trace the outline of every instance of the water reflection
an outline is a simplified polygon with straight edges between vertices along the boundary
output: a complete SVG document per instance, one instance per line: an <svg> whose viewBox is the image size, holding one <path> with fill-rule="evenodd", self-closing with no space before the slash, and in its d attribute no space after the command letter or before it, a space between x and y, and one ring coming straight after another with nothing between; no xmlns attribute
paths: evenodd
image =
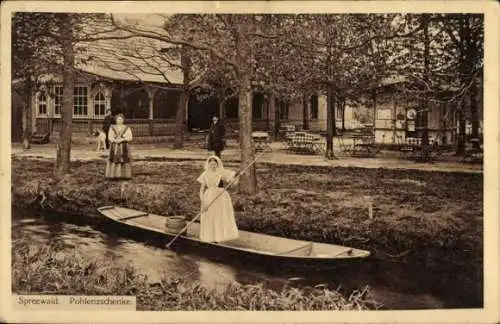
<svg viewBox="0 0 500 324"><path fill-rule="evenodd" d="M388 309L415 309L453 307L460 303L460 297L446 299L448 287L460 287L458 279L448 278L449 274L426 272L426 269L414 269L402 264L373 261L345 268L305 271L298 269L276 268L249 262L244 258L231 261L225 260L218 262L206 258L198 252L182 248L174 250L165 249L160 245L132 239L100 223L90 225L86 224L74 224L60 218L23 211L14 211L12 222L12 239L29 238L30 242L40 244L59 243L66 247L78 247L86 255L122 266L132 263L139 271L147 275L151 281L156 282L165 277L181 278L189 282L197 281L210 288L221 290L233 281L243 284L261 284L265 287L280 291L285 286L317 285L321 284L331 289L338 289L347 294L356 289L369 285L374 296L385 304Z"/></svg>
<svg viewBox="0 0 500 324"><path fill-rule="evenodd" d="M113 258L117 256L116 252L120 245L121 245L122 239L121 239L115 235L105 234L102 240L104 243L105 247L104 256L107 257Z"/></svg>
<svg viewBox="0 0 500 324"><path fill-rule="evenodd" d="M206 262L200 262L199 260L196 264L199 274L199 280L203 283L208 283L216 289L220 291L232 282L236 282L235 273L235 269L231 267L226 265Z"/></svg>

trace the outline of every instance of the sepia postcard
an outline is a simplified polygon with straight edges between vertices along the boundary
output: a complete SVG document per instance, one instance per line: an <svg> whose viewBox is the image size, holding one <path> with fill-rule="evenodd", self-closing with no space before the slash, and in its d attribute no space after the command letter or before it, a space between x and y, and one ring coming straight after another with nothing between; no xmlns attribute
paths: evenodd
<svg viewBox="0 0 500 324"><path fill-rule="evenodd" d="M499 4L490 1L4 1L1 8L1 177L0 320L11 323L499 323L499 237Z"/></svg>

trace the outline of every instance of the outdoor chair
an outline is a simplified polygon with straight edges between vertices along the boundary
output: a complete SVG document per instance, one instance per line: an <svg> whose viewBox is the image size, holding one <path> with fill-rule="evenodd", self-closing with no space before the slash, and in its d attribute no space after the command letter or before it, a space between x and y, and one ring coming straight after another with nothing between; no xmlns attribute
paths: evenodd
<svg viewBox="0 0 500 324"><path fill-rule="evenodd" d="M437 140L438 139L434 139L430 141L430 144L432 148L433 155L433 159L436 160L440 161L444 159L443 153L441 149L441 146Z"/></svg>
<svg viewBox="0 0 500 324"><path fill-rule="evenodd" d="M48 133L36 133L31 136L31 143L36 144L45 144L49 143L50 139L50 134Z"/></svg>
<svg viewBox="0 0 500 324"><path fill-rule="evenodd" d="M409 140L411 147L412 145L413 150L409 157L417 162L433 162L439 158L440 158L439 145L436 140L430 139L427 145L423 145L421 138L414 138Z"/></svg>
<svg viewBox="0 0 500 324"><path fill-rule="evenodd" d="M257 132L253 132L252 134L252 138L254 143L254 147L256 151L260 151L268 149L270 149L270 141L269 134L266 132L259 131Z"/></svg>
<svg viewBox="0 0 500 324"><path fill-rule="evenodd" d="M278 132L279 137L281 140L283 148L287 151L290 151L291 149L292 142L293 136L295 132L295 125L281 125Z"/></svg>
<svg viewBox="0 0 500 324"><path fill-rule="evenodd" d="M399 146L400 158L402 158L411 159L415 157L416 152L419 148L421 144L421 142L420 138L413 138L409 137L404 141L402 140L402 136L397 136L400 140L400 148Z"/></svg>
<svg viewBox="0 0 500 324"><path fill-rule="evenodd" d="M292 138L290 148L291 151L296 153L303 154L308 154L315 153L315 142L317 137L316 137L312 134L304 132L295 132Z"/></svg>
<svg viewBox="0 0 500 324"><path fill-rule="evenodd" d="M320 155L324 155L326 151L326 145L325 140L324 142L325 137L320 135L316 135L313 137L312 148L313 152L316 154Z"/></svg>
<svg viewBox="0 0 500 324"><path fill-rule="evenodd" d="M296 128L295 125L281 125L279 129L279 134L282 139L286 140L292 137L295 132L296 132Z"/></svg>
<svg viewBox="0 0 500 324"><path fill-rule="evenodd" d="M362 133L358 134L352 136L353 140L353 149L351 155L358 157L373 157L376 150L375 141L375 135L368 133Z"/></svg>
<svg viewBox="0 0 500 324"><path fill-rule="evenodd" d="M377 145L378 144L374 143L374 149L372 153L374 156L377 155L381 151L384 146L385 142L385 138L386 134L382 134L382 142Z"/></svg>
<svg viewBox="0 0 500 324"><path fill-rule="evenodd" d="M471 149L467 150L466 149L466 153L460 162L464 163L483 163L484 154L483 151L483 144L481 139L474 138L469 140L469 143L471 143L473 147ZM479 143L479 148L474 148L474 144L477 144L475 143Z"/></svg>
<svg viewBox="0 0 500 324"><path fill-rule="evenodd" d="M348 144L344 141L344 137L345 138L343 134L339 134L337 137L337 139L340 151L340 155L343 156L348 156L352 155L353 147L353 145L349 144Z"/></svg>

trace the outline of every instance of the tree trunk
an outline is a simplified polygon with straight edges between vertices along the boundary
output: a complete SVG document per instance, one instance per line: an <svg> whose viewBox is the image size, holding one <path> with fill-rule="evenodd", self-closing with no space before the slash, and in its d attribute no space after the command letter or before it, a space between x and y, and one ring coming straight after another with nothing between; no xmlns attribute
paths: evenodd
<svg viewBox="0 0 500 324"><path fill-rule="evenodd" d="M309 108L308 97L304 92L302 100L303 108L303 129L305 130L309 130Z"/></svg>
<svg viewBox="0 0 500 324"><path fill-rule="evenodd" d="M428 122L428 98L429 94L426 89L426 85L429 84L429 77L430 69L429 65L430 55L430 48L429 25L429 18L427 15L423 15L424 23L424 80L426 84L421 87L425 90L421 108L421 117L422 122L421 126L423 127L422 134L422 145L426 147L429 143Z"/></svg>
<svg viewBox="0 0 500 324"><path fill-rule="evenodd" d="M188 51L187 47L182 47L181 52L181 63L183 75L183 90L179 99L179 103L177 107L176 114L176 129L174 139L174 149L179 149L183 148L184 137L185 123L185 114L189 101L189 88L191 81L191 69L192 63Z"/></svg>
<svg viewBox="0 0 500 324"><path fill-rule="evenodd" d="M342 118L341 116L342 120L342 131L345 131L345 107L346 101L347 100L343 99L338 103L341 105Z"/></svg>
<svg viewBox="0 0 500 324"><path fill-rule="evenodd" d="M465 103L461 102L460 106L459 117L459 126L457 140L457 146L456 155L461 156L465 155L466 134L466 130L465 107Z"/></svg>
<svg viewBox="0 0 500 324"><path fill-rule="evenodd" d="M26 97L26 102L22 109L22 127L23 149L30 149L31 145L32 125L32 105L33 97L32 99L33 90L32 88L33 86L29 78L28 78L25 85L26 89L24 93Z"/></svg>
<svg viewBox="0 0 500 324"><path fill-rule="evenodd" d="M335 115L335 94L332 86L328 86L327 99L327 135L326 144L327 144L325 156L329 159L336 159L335 155L333 151L333 138L336 134Z"/></svg>
<svg viewBox="0 0 500 324"><path fill-rule="evenodd" d="M281 125L280 106L276 104L276 98L274 93L273 92L270 96L270 104L271 108L274 112L274 120L275 118L274 127L274 139L278 139L280 135L279 133Z"/></svg>
<svg viewBox="0 0 500 324"><path fill-rule="evenodd" d="M174 146L173 144L174 149L179 149L183 148L184 137L185 123L185 114L189 101L189 93L187 90L183 90L180 96L179 101L176 112L176 129L174 139Z"/></svg>
<svg viewBox="0 0 500 324"><path fill-rule="evenodd" d="M459 36L460 40L459 55L459 72L461 80L462 86L466 85L467 83L470 70L469 67L469 62L467 62L467 43L469 36L469 32L466 27L466 23L464 15L459 15ZM466 103L463 98L460 102L458 115L459 121L456 155L461 156L465 155L466 147Z"/></svg>
<svg viewBox="0 0 500 324"><path fill-rule="evenodd" d="M71 20L71 16L68 14L61 14L60 18L61 34L61 40L63 56L63 87L61 116L62 124L57 148L55 168L55 175L59 176L70 173L70 158L71 150L72 128L73 102L74 81L73 74L74 55L73 46L73 33Z"/></svg>
<svg viewBox="0 0 500 324"><path fill-rule="evenodd" d="M252 111L251 107L252 101L252 93L250 89L250 79L248 73L241 76L241 84L238 91L239 107L239 126L240 134L239 138L241 151L241 167L242 169L248 166L254 159L254 155L252 135ZM252 195L257 193L257 184L255 162L247 170L240 179L240 190L244 193Z"/></svg>

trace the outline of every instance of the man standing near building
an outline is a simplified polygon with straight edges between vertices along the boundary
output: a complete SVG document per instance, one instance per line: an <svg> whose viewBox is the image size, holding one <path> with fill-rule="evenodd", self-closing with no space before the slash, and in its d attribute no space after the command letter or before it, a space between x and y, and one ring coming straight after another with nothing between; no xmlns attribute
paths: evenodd
<svg viewBox="0 0 500 324"><path fill-rule="evenodd" d="M208 137L208 141L207 145L208 151L214 151L217 157L221 158L221 152L224 148L224 143L225 129L223 125L215 115L212 119L212 123L209 132Z"/></svg>
<svg viewBox="0 0 500 324"><path fill-rule="evenodd" d="M102 129L106 136L105 145L106 145L106 149L109 149L109 141L108 136L109 130L111 126L114 122L114 118L112 114L111 109L107 109L106 112L103 123L103 125Z"/></svg>

